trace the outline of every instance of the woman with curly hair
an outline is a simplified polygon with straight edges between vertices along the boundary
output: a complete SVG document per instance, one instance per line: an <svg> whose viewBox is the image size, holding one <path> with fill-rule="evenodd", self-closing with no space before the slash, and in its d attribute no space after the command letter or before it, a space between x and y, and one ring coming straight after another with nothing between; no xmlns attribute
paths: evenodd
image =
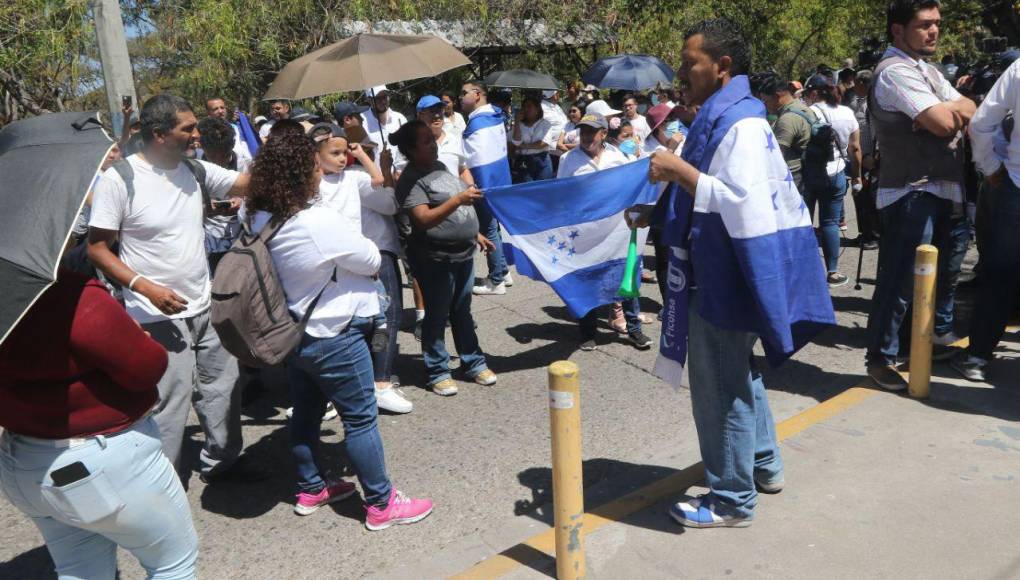
<svg viewBox="0 0 1020 580"><path fill-rule="evenodd" d="M354 484L343 480L330 484L324 481L315 459L322 416L328 400L339 413L345 430L345 443L351 466L362 487L367 515L365 525L370 531L420 521L432 512L432 501L407 497L393 487L386 472L382 440L378 429L373 366L368 340L373 328L372 318L381 312L373 277L379 270L381 259L378 248L336 210L316 203L321 174L313 141L304 135L282 135L268 140L255 159L246 207L253 232L268 227L277 229L267 242L292 315L302 319L322 287L327 284L310 317L300 346L287 358L287 374L294 411L288 423L298 475L297 514L306 516L322 506L354 495Z"/></svg>

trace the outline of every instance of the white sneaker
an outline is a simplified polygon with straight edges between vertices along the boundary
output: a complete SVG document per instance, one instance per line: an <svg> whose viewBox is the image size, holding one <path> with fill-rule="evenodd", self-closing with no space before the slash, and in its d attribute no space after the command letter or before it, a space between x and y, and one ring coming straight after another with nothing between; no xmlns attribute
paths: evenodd
<svg viewBox="0 0 1020 580"><path fill-rule="evenodd" d="M963 339L951 331L943 335L937 335L937 334L933 336L933 345L949 346Z"/></svg>
<svg viewBox="0 0 1020 580"><path fill-rule="evenodd" d="M329 402L323 415L322 420L326 421L334 419L338 417L338 414L331 402ZM287 418L291 418L293 414L293 407L291 407L286 409L285 414Z"/></svg>
<svg viewBox="0 0 1020 580"><path fill-rule="evenodd" d="M486 278L482 285L474 286L472 292L476 295L506 295L506 286L505 282L496 285L492 283L491 279Z"/></svg>
<svg viewBox="0 0 1020 580"><path fill-rule="evenodd" d="M401 391L396 388L392 387L385 389L376 389L375 393L378 407L384 410L395 413L403 414L411 412L413 408L413 404L407 400Z"/></svg>
<svg viewBox="0 0 1020 580"><path fill-rule="evenodd" d="M513 279L509 271L508 271L504 278L504 282L503 282L506 287L511 287L515 284L514 283Z"/></svg>

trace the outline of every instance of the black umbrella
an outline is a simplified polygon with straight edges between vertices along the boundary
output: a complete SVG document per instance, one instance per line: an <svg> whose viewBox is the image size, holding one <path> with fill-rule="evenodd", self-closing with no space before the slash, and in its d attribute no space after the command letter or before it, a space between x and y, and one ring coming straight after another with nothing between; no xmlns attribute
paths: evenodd
<svg viewBox="0 0 1020 580"><path fill-rule="evenodd" d="M0 130L0 201L5 210L0 215L0 344L6 338L15 325L41 294L55 281L60 257L93 179L113 142L99 124L97 112L48 114L13 123Z"/></svg>
<svg viewBox="0 0 1020 580"><path fill-rule="evenodd" d="M485 85L493 87L526 89L539 90L558 90L559 87L556 79L549 75L525 69L512 69L514 70L498 71L487 76L483 81Z"/></svg>

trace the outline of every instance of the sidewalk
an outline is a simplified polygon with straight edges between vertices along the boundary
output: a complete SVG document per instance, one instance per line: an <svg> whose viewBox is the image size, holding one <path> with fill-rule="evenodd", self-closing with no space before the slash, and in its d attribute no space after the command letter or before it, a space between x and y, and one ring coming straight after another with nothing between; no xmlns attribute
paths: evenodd
<svg viewBox="0 0 1020 580"><path fill-rule="evenodd" d="M776 496L761 496L756 522L748 529L686 530L672 521L667 514L670 504L685 493L700 494L701 465L694 465L615 502L588 511L586 545L588 578L957 578L1020 579L1020 554L1016 547L1016 532L1020 525L1020 441L1020 336L1012 333L1000 349L990 386L965 382L945 365L935 365L931 398L925 401L858 387L782 423L779 428L786 467L787 490ZM555 577L552 533L536 534L460 575L461 579L501 576L515 579Z"/></svg>

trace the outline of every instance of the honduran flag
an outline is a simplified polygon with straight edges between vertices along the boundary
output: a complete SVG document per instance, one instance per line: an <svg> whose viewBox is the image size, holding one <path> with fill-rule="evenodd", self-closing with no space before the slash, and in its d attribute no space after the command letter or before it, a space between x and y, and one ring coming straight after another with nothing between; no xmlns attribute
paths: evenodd
<svg viewBox="0 0 1020 580"><path fill-rule="evenodd" d="M624 274L630 234L623 215L625 209L638 204L654 204L658 189L648 181L649 161L645 159L606 170L565 178L532 182L486 190L486 199L499 221L512 236L517 271L529 277L548 283L564 302L572 315L580 318L596 307L616 301ZM648 230L640 230L639 243L642 247Z"/></svg>
<svg viewBox="0 0 1020 580"><path fill-rule="evenodd" d="M702 171L694 195L675 186L670 189L663 225L663 240L670 248L670 273L690 272L685 284L669 284L663 321L679 321L673 329L665 322L655 374L675 385L680 384L686 354L688 291L695 284L698 292L698 316L719 328L748 332L760 336L768 362L778 366L825 328L836 322L809 210L800 195L765 116L764 105L751 95L747 76L737 76L706 101L693 122L682 152L682 158Z"/></svg>
<svg viewBox="0 0 1020 580"><path fill-rule="evenodd" d="M510 185L512 183L507 150L507 137L502 109L487 103L470 114L463 136L463 145L466 158L466 164L472 175L477 187L487 193L490 188ZM517 256L513 249L512 236L504 230L501 236L503 253L508 265L517 265L519 272L525 275L531 274L526 264L518 263ZM482 203L489 207L488 202L483 199Z"/></svg>
<svg viewBox="0 0 1020 580"><path fill-rule="evenodd" d="M250 153L253 158L257 154L261 141L258 136L257 132L253 128L244 112L240 112L237 125L239 132L239 137L246 145Z"/></svg>

